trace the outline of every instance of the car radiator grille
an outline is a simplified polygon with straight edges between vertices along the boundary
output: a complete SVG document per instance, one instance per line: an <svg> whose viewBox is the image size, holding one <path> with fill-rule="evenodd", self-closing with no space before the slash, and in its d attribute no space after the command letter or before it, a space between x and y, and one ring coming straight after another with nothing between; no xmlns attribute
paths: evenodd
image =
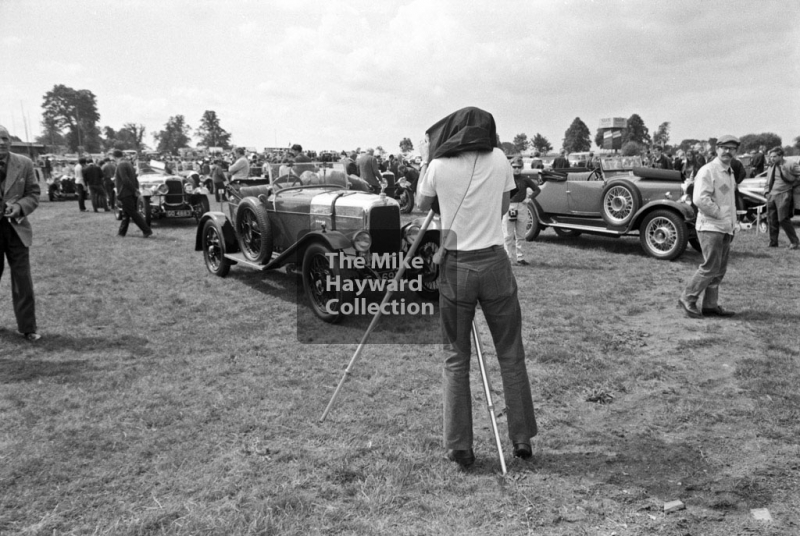
<svg viewBox="0 0 800 536"><path fill-rule="evenodd" d="M399 252L402 240L400 228L400 214L399 207L395 206L373 207L370 213L370 218L369 227L372 240L372 246L371 251L378 254Z"/></svg>

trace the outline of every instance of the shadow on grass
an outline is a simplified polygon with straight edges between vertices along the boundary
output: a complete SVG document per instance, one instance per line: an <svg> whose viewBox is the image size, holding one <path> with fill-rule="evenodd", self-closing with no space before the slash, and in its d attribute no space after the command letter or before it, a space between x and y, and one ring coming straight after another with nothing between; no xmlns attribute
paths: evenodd
<svg viewBox="0 0 800 536"><path fill-rule="evenodd" d="M42 332L43 338L34 343L26 341L15 332L10 330L0 328L0 341L3 341L4 347L3 356L12 356L16 353L30 354L33 350L38 356L48 352L59 353L70 350L86 353L97 351L106 352L110 350L127 350L142 356L149 356L153 352L148 346L149 342L146 338L128 335L119 335L112 333L106 337L86 336L71 336Z"/></svg>
<svg viewBox="0 0 800 536"><path fill-rule="evenodd" d="M97 368L88 360L48 361L22 358L20 359L0 359L0 383L26 382L44 378L60 377L85 373Z"/></svg>
<svg viewBox="0 0 800 536"><path fill-rule="evenodd" d="M684 497L694 489L701 489L712 476L713 469L705 460L701 451L695 446L685 443L668 443L650 438L634 436L609 443L605 452L545 452L537 455L535 463L541 471L555 473L571 477L584 477L623 488L636 487L642 488L650 494L666 500L679 494Z"/></svg>
<svg viewBox="0 0 800 536"><path fill-rule="evenodd" d="M750 309L737 313L736 319L764 323L771 325L777 322L789 324L797 326L800 322L800 314L794 314L773 310L768 310Z"/></svg>

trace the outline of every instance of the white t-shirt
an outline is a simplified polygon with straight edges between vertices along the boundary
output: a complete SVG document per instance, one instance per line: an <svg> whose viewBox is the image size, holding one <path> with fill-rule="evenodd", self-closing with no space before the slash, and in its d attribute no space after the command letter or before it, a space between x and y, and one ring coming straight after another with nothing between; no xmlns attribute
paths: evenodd
<svg viewBox="0 0 800 536"><path fill-rule="evenodd" d="M424 177L419 181L418 190L421 195L429 197L438 196L443 229L453 231L445 238L445 247L449 250L472 251L503 244L502 221L501 213L503 194L515 188L513 171L502 149L496 148L490 153L467 152L453 157L438 158L431 161Z"/></svg>
<svg viewBox="0 0 800 536"><path fill-rule="evenodd" d="M74 168L75 180L76 186L77 184L84 185L85 187L85 182L83 176L82 169L83 171L83 166L80 164L76 164Z"/></svg>

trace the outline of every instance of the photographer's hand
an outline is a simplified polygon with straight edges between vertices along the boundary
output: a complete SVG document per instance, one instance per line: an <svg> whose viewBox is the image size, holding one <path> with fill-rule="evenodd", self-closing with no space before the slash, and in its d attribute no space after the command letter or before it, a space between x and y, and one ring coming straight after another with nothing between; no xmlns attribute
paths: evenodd
<svg viewBox="0 0 800 536"><path fill-rule="evenodd" d="M419 142L419 149L422 162L423 165L429 163L430 154L429 156L430 145L429 136L426 134L425 138Z"/></svg>

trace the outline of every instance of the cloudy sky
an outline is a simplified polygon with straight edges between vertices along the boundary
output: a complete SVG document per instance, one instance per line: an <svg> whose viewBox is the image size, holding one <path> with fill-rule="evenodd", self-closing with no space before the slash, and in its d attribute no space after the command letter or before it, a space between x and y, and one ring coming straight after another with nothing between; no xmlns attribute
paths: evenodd
<svg viewBox="0 0 800 536"><path fill-rule="evenodd" d="M672 123L671 141L773 131L787 144L800 134L800 0L499 0L487 1L465 0L0 0L0 121L25 140L23 116L28 122L31 140L40 130L42 96L58 83L95 93L102 126L118 129L126 122L143 123L149 132L160 130L171 116L181 114L195 128L205 110L215 110L235 144L261 148L300 143L306 148L338 150L380 145L392 152L404 136L416 143L431 124L462 106L477 106L494 113L502 141L511 141L516 133L543 134L558 148L573 118L580 117L594 134L601 118L640 115L653 133L664 120Z"/></svg>

